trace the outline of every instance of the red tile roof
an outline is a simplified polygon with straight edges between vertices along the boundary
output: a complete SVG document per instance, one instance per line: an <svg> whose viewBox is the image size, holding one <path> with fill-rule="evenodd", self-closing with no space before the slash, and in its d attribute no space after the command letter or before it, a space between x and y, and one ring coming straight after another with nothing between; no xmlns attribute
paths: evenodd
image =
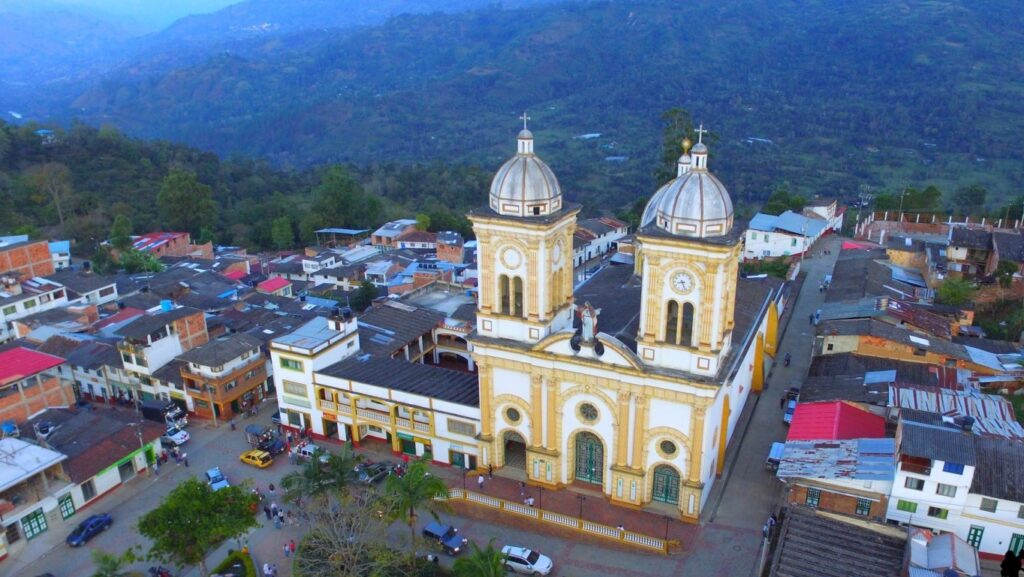
<svg viewBox="0 0 1024 577"><path fill-rule="evenodd" d="M292 284L290 281L282 277L276 277L262 282L257 285L257 290L263 292L272 293Z"/></svg>
<svg viewBox="0 0 1024 577"><path fill-rule="evenodd" d="M17 347L0 353L0 385L4 385L39 373L61 364L65 361L59 357L35 351L22 347Z"/></svg>
<svg viewBox="0 0 1024 577"><path fill-rule="evenodd" d="M226 278L237 281L246 276L246 273L242 270L236 270L223 274Z"/></svg>
<svg viewBox="0 0 1024 577"><path fill-rule="evenodd" d="M799 403L795 410L787 437L787 441L811 440L839 440L865 438L885 438L885 421L883 417L875 415L846 402L817 402L815 403Z"/></svg>

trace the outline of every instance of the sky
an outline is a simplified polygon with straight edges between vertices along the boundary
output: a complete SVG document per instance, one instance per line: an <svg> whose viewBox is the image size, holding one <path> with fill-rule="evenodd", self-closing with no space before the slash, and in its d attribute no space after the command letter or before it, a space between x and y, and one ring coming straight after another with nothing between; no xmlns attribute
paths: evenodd
<svg viewBox="0 0 1024 577"><path fill-rule="evenodd" d="M231 4L237 3L242 0L57 0L62 4L82 6L101 10L110 14L129 18L149 29L163 29L179 18L192 14L199 14L213 12Z"/></svg>

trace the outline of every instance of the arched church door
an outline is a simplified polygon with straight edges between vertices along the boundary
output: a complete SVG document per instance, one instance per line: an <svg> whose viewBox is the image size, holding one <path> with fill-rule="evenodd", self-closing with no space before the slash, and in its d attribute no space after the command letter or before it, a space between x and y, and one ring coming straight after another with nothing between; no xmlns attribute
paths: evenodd
<svg viewBox="0 0 1024 577"><path fill-rule="evenodd" d="M674 468L666 465L659 465L654 470L652 500L673 504L678 504L679 500L680 480L680 476Z"/></svg>
<svg viewBox="0 0 1024 577"><path fill-rule="evenodd" d="M575 467L575 480L598 484L603 484L603 445L597 436L588 432L581 432L576 436Z"/></svg>

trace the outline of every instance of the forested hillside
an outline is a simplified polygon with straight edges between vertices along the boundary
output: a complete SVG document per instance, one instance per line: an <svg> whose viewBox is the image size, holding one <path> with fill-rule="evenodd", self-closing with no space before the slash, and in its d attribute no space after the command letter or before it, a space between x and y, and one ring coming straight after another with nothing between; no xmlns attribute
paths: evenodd
<svg viewBox="0 0 1024 577"><path fill-rule="evenodd" d="M739 202L758 203L781 184L799 193L850 196L910 185L934 184L947 191L975 183L985 186L993 203L1024 186L1024 166L1017 141L1024 126L1024 11L1013 0L900 2L886 0L801 2L638 0L602 3L543 5L516 10L489 8L467 13L406 15L341 35L333 30L309 30L255 44L245 51L218 52L196 65L162 72L141 62L118 70L91 88L79 86L57 116L117 125L130 134L171 139L226 154L239 152L266 158L275 166L300 167L348 161L364 167L384 163L478 164L493 170L513 149L518 114L529 110L539 153L552 165L571 198L594 206L619 206L652 192L661 136L659 116L668 108L681 105L716 133L712 165Z"/></svg>

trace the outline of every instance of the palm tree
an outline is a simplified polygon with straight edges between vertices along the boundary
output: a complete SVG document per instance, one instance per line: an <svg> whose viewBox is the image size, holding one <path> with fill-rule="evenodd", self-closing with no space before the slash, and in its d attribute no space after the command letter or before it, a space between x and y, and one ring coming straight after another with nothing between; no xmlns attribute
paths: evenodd
<svg viewBox="0 0 1024 577"><path fill-rule="evenodd" d="M314 500L329 499L332 495L340 499L346 495L349 483L354 478L354 470L357 459L346 444L339 453L324 453L318 450L299 470L288 474L282 478L283 497L286 502L295 502L301 499Z"/></svg>
<svg viewBox="0 0 1024 577"><path fill-rule="evenodd" d="M128 577L140 574L128 569L132 564L142 559L135 552L135 548L130 548L120 555L111 554L95 548L91 553L91 555L95 570L93 577Z"/></svg>
<svg viewBox="0 0 1024 577"><path fill-rule="evenodd" d="M401 520L409 525L411 537L410 544L413 557L415 553L416 509L425 508L437 520L439 511L447 509L448 488L441 479L430 474L422 461L416 461L409 466L404 476L389 476L385 488L385 497L390 505L387 515L390 520ZM436 500L441 497L446 500Z"/></svg>
<svg viewBox="0 0 1024 577"><path fill-rule="evenodd" d="M473 552L456 560L453 567L456 577L504 577L506 573L505 564L506 555L494 547L494 539L491 539L483 550L474 543L471 544Z"/></svg>

